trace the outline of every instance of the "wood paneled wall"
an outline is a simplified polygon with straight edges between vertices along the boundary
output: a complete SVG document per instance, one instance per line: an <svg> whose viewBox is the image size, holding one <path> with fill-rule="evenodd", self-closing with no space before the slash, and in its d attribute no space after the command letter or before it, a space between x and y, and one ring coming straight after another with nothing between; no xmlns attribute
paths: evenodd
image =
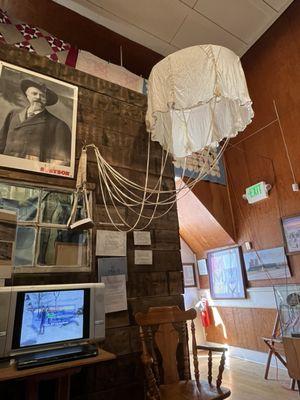
<svg viewBox="0 0 300 400"><path fill-rule="evenodd" d="M253 122L244 134L240 134L230 145L231 146L226 152L227 169L230 191L238 242L251 241L254 249L270 248L283 245L280 217L300 212L300 192L293 192L291 186L293 181L278 122L273 122L270 126L264 127L276 119L273 103L275 99L297 181L300 182L300 138L299 134L300 116L300 70L299 66L300 62L300 2L295 1L287 10L251 49L247 52L242 61L255 113ZM250 206L242 197L246 187L263 180L271 184L272 188L269 199ZM293 277L288 281L293 282L300 282L300 255L289 257ZM266 285L266 281L250 283L254 286Z"/></svg>
<svg viewBox="0 0 300 400"><path fill-rule="evenodd" d="M198 183L192 192L186 189L178 195L179 199L177 204L178 208L178 214L180 226L180 235L185 240L196 255L197 259L205 257L207 250L223 246L234 245L234 241L228 232L232 233L232 218L229 208L229 200L226 186L217 185L202 181ZM226 226L227 230L224 229L220 221ZM208 202L210 206L210 209L205 206ZM176 185L181 185L179 180ZM217 196L213 195L217 192ZM216 203L213 199L217 199Z"/></svg>
<svg viewBox="0 0 300 400"><path fill-rule="evenodd" d="M276 310L272 309L256 308L221 307L212 307L211 313L213 324L211 327L206 328L206 337L207 341L221 343L247 349L265 352L267 351L266 345L265 345L261 337L270 337L276 316Z"/></svg>
<svg viewBox="0 0 300 400"><path fill-rule="evenodd" d="M236 243L236 233L231 200L230 198L229 185L225 186L205 181L200 181L195 186L192 193L185 196L183 200L178 202L178 215L181 235L189 245L196 255L197 259L206 258L208 250L233 245ZM208 275L200 275L199 280L200 288L209 288Z"/></svg>
<svg viewBox="0 0 300 400"><path fill-rule="evenodd" d="M296 0L250 50L243 56L242 61L255 114L253 121L246 131L231 142L225 155L229 182L230 195L234 217L237 241L241 245L246 241L252 242L254 249L264 249L283 245L280 217L296 213L300 214L300 192L293 192L291 186L293 180L279 127L273 105L273 98L276 102L297 182L300 182L300 137L299 133L300 115L300 2ZM228 339L223 338L221 326L213 326L207 330L209 341L226 342L235 346L266 351L260 338L264 335L270 336L273 327L275 310L217 307L227 331ZM242 197L246 187L263 180L272 185L270 198L257 204L249 205ZM300 255L288 256L292 274L288 282L300 283ZM270 281L250 281L249 286L264 286L273 285ZM273 284L284 284L285 280L276 279Z"/></svg>
<svg viewBox="0 0 300 400"><path fill-rule="evenodd" d="M134 314L138 311L146 311L149 306L178 305L183 308L182 268L180 252L178 221L176 207L166 215L160 219L155 219L148 228L151 232L153 256L153 265L145 266L134 264L134 250L139 248L133 245L133 233L128 234L128 282L127 286L128 300L128 311L109 314L106 319L106 339L104 347L108 350L118 354L119 358L108 366L86 368L74 381L74 398L81 400L95 398L119 398L126 399L143 398L143 385L138 353L139 349L138 329L134 321ZM145 96L60 64L52 62L45 58L4 45L0 49L0 59L59 79L77 85L79 90L77 122L76 167L83 142L92 143L99 147L102 154L109 162L128 177L140 183L144 183L147 148L147 135L144 122L146 103ZM14 284L68 283L93 281L97 280L94 256L92 273L73 273L25 275L14 276ZM0 178L51 186L75 188L75 180L0 168ZM93 211L95 222L109 222L99 191L97 165L91 157L88 163L88 182L95 185ZM161 151L160 146L156 142L151 147L150 180L156 182L159 176ZM166 169L162 184L165 189L175 188L171 162ZM134 216L120 206L119 211L130 223ZM1 384L0 389L3 394L8 388ZM95 231L103 227L97 223ZM147 208L149 215L153 209ZM7 394L7 399L13 396Z"/></svg>
<svg viewBox="0 0 300 400"><path fill-rule="evenodd" d="M132 72L147 78L153 66L164 57L163 56L108 29L50 0L0 0L0 7L4 10L8 11L9 15L22 21L41 28L83 50L86 50L105 60L115 64L120 65L120 45L122 49L123 66Z"/></svg>

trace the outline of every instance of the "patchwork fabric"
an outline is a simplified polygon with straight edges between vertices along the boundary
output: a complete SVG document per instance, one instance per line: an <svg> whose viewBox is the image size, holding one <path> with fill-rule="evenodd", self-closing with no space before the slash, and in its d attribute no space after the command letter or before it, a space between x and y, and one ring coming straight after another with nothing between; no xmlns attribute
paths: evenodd
<svg viewBox="0 0 300 400"><path fill-rule="evenodd" d="M6 13L4 12L0 9L0 23L6 24L10 24L11 23Z"/></svg>
<svg viewBox="0 0 300 400"><path fill-rule="evenodd" d="M78 51L76 47L72 46L68 43L61 40L41 29L22 22L14 20L8 16L6 12L0 9L0 44L3 43L13 45L18 48L46 57L55 62L59 62L70 66L75 67L77 58Z"/></svg>
<svg viewBox="0 0 300 400"><path fill-rule="evenodd" d="M0 45L3 43L15 46L15 47L46 57L52 61L62 63L80 70L84 72L98 77L135 91L145 94L147 94L147 80L132 73L123 67L110 63L86 51L78 51L78 49L70 44L54 36L40 28L32 26L26 23L16 20L12 16L8 16L6 12L0 9Z"/></svg>
<svg viewBox="0 0 300 400"><path fill-rule="evenodd" d="M35 53L35 52L34 48L30 45L30 42L26 41L22 41L24 42L16 43L15 42L15 47L22 49L28 50L30 52Z"/></svg>
<svg viewBox="0 0 300 400"><path fill-rule="evenodd" d="M21 32L24 37L24 39L28 40L35 39L39 37L43 36L39 29L38 29L27 24L18 24L14 26Z"/></svg>

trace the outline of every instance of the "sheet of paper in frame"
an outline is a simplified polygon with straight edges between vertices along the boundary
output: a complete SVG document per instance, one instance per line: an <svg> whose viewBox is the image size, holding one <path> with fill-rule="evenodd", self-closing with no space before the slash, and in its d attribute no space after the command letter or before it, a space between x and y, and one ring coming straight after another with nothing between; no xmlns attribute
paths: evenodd
<svg viewBox="0 0 300 400"><path fill-rule="evenodd" d="M197 260L198 269L199 275L208 275L207 264L206 259L199 259L201 260Z"/></svg>
<svg viewBox="0 0 300 400"><path fill-rule="evenodd" d="M134 256L135 255L134 259L134 263L137 265L152 265L153 263L153 254L152 250L135 250Z"/></svg>
<svg viewBox="0 0 300 400"><path fill-rule="evenodd" d="M183 271L184 287L192 287L196 286L196 283L194 271L194 265L192 264L183 264Z"/></svg>
<svg viewBox="0 0 300 400"><path fill-rule="evenodd" d="M96 256L126 256L127 246L127 239L126 232L110 231L101 230L97 230L96 243Z"/></svg>
<svg viewBox="0 0 300 400"><path fill-rule="evenodd" d="M127 280L127 257L107 257L103 258L99 258L98 261L98 279L100 280L102 276L123 275L125 275Z"/></svg>
<svg viewBox="0 0 300 400"><path fill-rule="evenodd" d="M135 231L133 232L134 240L134 245L147 245L145 246L151 245L151 235L150 231Z"/></svg>
<svg viewBox="0 0 300 400"><path fill-rule="evenodd" d="M105 312L108 313L116 312L120 311L127 310L127 304L126 283L126 279L125 275L112 275L110 276L101 276L101 280L105 285Z"/></svg>

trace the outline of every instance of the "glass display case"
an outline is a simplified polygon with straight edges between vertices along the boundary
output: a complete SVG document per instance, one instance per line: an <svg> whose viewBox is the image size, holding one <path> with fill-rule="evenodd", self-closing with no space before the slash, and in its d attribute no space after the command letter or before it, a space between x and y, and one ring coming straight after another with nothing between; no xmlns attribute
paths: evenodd
<svg viewBox="0 0 300 400"><path fill-rule="evenodd" d="M274 286L274 291L276 302L277 307L280 319L281 331L281 335L284 337L293 337L300 338L300 284L288 284L286 285Z"/></svg>

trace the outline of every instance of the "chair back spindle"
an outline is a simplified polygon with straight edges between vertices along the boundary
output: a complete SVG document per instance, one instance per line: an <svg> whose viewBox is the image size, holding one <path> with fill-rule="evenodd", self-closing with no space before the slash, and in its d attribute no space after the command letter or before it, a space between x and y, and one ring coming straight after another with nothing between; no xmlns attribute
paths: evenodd
<svg viewBox="0 0 300 400"><path fill-rule="evenodd" d="M181 323L182 339L183 346L184 364L184 378L186 381L190 379L190 372L189 353L187 335L187 328L186 323Z"/></svg>
<svg viewBox="0 0 300 400"><path fill-rule="evenodd" d="M219 366L219 371L216 383L217 388L220 388L222 383L222 376L224 371L225 365L225 352L223 351L221 355L221 358Z"/></svg>
<svg viewBox="0 0 300 400"><path fill-rule="evenodd" d="M210 349L208 352L208 383L211 384L212 382L212 352Z"/></svg>
<svg viewBox="0 0 300 400"><path fill-rule="evenodd" d="M195 325L193 319L191 322L192 344L193 357L194 371L195 379L198 383L199 382L200 376L199 370L199 366L197 352L197 347L195 335Z"/></svg>
<svg viewBox="0 0 300 400"><path fill-rule="evenodd" d="M144 331L142 326L139 330L142 347L142 361L144 365L145 369L145 373L148 384L147 397L150 400L160 400L160 395L156 382L152 369L152 364L153 360L151 356L149 355L145 339Z"/></svg>
<svg viewBox="0 0 300 400"><path fill-rule="evenodd" d="M153 359L153 368L156 381L159 386L160 383L160 378L158 364L156 353L154 349L153 333L152 328L153 327L148 326L147 332L149 340L150 347L150 351Z"/></svg>

